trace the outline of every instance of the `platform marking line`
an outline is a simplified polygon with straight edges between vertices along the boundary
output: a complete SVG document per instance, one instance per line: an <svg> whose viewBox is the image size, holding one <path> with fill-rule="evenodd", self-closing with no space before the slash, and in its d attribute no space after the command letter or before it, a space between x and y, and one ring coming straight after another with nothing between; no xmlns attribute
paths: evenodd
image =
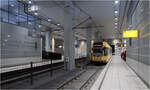
<svg viewBox="0 0 150 90"><path fill-rule="evenodd" d="M106 67L105 65L105 67L100 74L100 75L93 85L90 89L91 90L99 90L101 87L105 77L107 73L109 67L112 60L112 56L108 59L110 59L109 63L108 63Z"/></svg>

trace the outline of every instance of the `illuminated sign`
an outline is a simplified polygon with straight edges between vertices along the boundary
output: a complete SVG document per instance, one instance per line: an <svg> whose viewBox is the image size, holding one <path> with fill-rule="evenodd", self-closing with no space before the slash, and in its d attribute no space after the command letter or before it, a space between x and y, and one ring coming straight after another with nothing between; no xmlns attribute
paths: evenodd
<svg viewBox="0 0 150 90"><path fill-rule="evenodd" d="M138 37L138 30L124 30L123 33L123 38Z"/></svg>
<svg viewBox="0 0 150 90"><path fill-rule="evenodd" d="M113 41L114 45L115 44L119 43L119 40L115 39Z"/></svg>

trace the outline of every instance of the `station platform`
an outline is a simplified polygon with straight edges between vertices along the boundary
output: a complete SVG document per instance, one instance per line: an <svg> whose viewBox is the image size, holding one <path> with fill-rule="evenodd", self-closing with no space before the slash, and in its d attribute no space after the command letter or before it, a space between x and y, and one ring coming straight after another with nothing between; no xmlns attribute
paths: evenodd
<svg viewBox="0 0 150 90"><path fill-rule="evenodd" d="M120 58L122 57L115 55L117 56L112 56L112 59L111 60L102 72L91 88L91 90L99 90L97 89L104 90L149 90L148 88L142 81L133 71L126 63L125 61Z"/></svg>
<svg viewBox="0 0 150 90"><path fill-rule="evenodd" d="M43 58L40 57L30 57L26 58L13 58L5 59L5 62L3 63L4 65L1 64L0 67L0 73L4 73L13 71L18 70L29 68L30 68L31 64L30 66L30 62L33 62L33 66L35 67L49 64L52 62L50 60L41 59ZM56 60L54 60L52 61L53 64L63 62L64 60L64 56L62 56L62 59ZM83 58L86 56L78 56L76 55L75 59ZM9 63L9 65L5 65L5 63ZM15 61L16 62L11 62L11 61ZM21 63L23 61L25 62ZM20 61L18 60L21 60L21 62Z"/></svg>

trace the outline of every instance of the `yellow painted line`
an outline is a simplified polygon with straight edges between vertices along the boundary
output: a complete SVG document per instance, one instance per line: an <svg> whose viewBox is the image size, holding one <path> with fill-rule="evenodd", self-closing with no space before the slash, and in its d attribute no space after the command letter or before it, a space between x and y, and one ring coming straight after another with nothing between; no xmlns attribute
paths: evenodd
<svg viewBox="0 0 150 90"><path fill-rule="evenodd" d="M147 34L142 35L140 39L142 39L146 37L150 36L150 33L145 33Z"/></svg>
<svg viewBox="0 0 150 90"><path fill-rule="evenodd" d="M146 24L139 30L142 31L143 31L149 24L150 26L150 22Z"/></svg>
<svg viewBox="0 0 150 90"><path fill-rule="evenodd" d="M143 30L148 26L150 25L150 22L146 24L140 29L140 33L141 37L139 38L142 39L150 35L150 33L145 33L147 34L142 35L143 34Z"/></svg>

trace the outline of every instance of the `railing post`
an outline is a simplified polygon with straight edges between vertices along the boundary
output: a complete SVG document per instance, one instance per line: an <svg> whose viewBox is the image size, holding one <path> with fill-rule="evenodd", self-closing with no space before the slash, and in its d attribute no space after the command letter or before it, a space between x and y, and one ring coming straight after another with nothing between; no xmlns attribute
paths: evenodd
<svg viewBox="0 0 150 90"><path fill-rule="evenodd" d="M87 69L87 65L89 62L90 61L88 57L86 57L85 64L83 68Z"/></svg>
<svg viewBox="0 0 150 90"><path fill-rule="evenodd" d="M30 83L32 86L33 82L33 62L31 60L30 65Z"/></svg>
<svg viewBox="0 0 150 90"><path fill-rule="evenodd" d="M50 71L51 69L51 77L53 74L53 64L52 66L53 62L52 64L52 59L50 60L51 62L51 66L50 64L51 68Z"/></svg>

